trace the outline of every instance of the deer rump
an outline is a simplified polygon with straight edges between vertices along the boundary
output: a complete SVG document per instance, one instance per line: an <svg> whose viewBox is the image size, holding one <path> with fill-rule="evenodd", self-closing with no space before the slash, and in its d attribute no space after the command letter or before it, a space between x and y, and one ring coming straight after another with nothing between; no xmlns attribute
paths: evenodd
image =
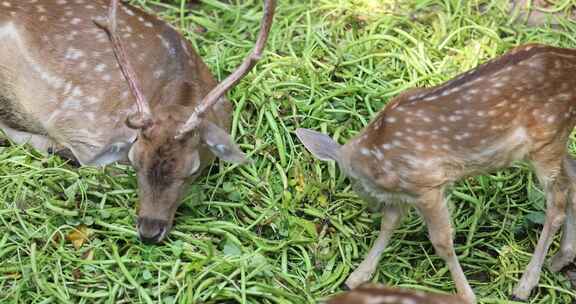
<svg viewBox="0 0 576 304"><path fill-rule="evenodd" d="M127 154L138 133L135 129L129 128L125 123L127 116L137 110L132 94L118 64L107 33L93 21L106 19L108 11L108 1L93 1L89 4L69 1L58 10L45 8L59 3L55 1L44 1L42 5L32 4L21 1L8 2L11 6L0 9L0 103L0 127L10 139L19 144L28 143L42 151L69 149L81 165L104 165L116 162L128 162ZM207 67L189 44L171 26L139 9L126 5L121 5L118 11L118 33L124 40L142 87L143 94L153 107L177 102L183 106L194 107L217 83ZM224 96L204 117L227 132L230 128L232 107ZM201 154L210 153L206 148ZM43 23L50 26L38 27Z"/></svg>

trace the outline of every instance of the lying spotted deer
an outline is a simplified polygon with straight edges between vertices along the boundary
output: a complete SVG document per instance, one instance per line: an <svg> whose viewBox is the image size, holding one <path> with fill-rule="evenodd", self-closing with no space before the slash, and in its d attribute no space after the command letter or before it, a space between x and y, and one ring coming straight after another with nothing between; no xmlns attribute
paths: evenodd
<svg viewBox="0 0 576 304"><path fill-rule="evenodd" d="M305 129L298 129L296 133L300 140L311 153L321 160L335 160L343 171L354 181L360 194L383 207L381 231L375 243L365 259L345 282L352 288L370 279L391 236L409 205L416 207L425 220L431 241L437 253L447 264L459 294L467 303L475 303L475 297L455 254L449 213L444 194L448 186L463 178L510 166L515 161L525 160L531 163L546 193L547 201L546 220L532 259L514 291L514 297L526 300L538 282L545 256L557 231L564 222L565 229L559 253L552 259L551 269L556 272L572 261L576 254L576 228L574 222L576 200L568 196L576 186L576 162L568 156L567 141L576 121L576 77L572 76L576 68L576 49L566 49L534 44L519 47L498 58L437 87L411 90L393 99L361 133L341 146L324 134Z"/></svg>
<svg viewBox="0 0 576 304"><path fill-rule="evenodd" d="M276 1L265 0L265 11L255 48L238 69L219 84L188 42L168 24L132 6L112 0L109 5L103 0L1 0L0 6L0 127L15 143L28 143L42 151L53 149L68 152L82 165L104 165L116 162L130 162L137 172L140 199L137 227L140 240L147 242L160 242L171 228L176 210L188 183L196 179L215 157L234 163L243 163L246 158L228 135L231 123L231 105L224 96L254 65L261 55L271 27Z"/></svg>
<svg viewBox="0 0 576 304"><path fill-rule="evenodd" d="M452 295L445 295L398 288L392 288L375 285L363 285L353 290L334 296L324 304L463 304L462 300L456 296Z"/></svg>

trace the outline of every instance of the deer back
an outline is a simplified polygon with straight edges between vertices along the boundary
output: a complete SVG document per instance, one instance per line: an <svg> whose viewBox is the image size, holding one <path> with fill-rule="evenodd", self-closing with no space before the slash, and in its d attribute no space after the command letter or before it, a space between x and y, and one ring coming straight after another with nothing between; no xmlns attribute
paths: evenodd
<svg viewBox="0 0 576 304"><path fill-rule="evenodd" d="M417 194L420 189L439 186L453 182L465 176L481 173L506 166L551 143L563 145L576 122L576 78L571 76L576 69L576 50L559 48L536 44L529 44L512 50L497 59L488 62L441 85L426 89L413 89L393 99L364 130L341 147L337 145L320 144L331 140L316 133L303 140L309 150L322 160L328 155L338 162L345 172L359 182L368 196L386 195L390 193Z"/></svg>

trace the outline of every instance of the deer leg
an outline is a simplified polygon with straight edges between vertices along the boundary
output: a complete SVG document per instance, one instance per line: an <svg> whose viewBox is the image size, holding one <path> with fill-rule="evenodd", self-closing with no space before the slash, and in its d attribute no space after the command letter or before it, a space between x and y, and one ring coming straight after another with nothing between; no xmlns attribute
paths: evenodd
<svg viewBox="0 0 576 304"><path fill-rule="evenodd" d="M514 290L513 297L522 300L527 300L532 290L538 283L544 260L547 252L552 242L554 236L558 231L565 219L565 212L566 186L565 188L566 180L564 173L560 170L561 166L551 166L538 168L540 164L536 163L537 174L541 182L544 186L547 198L547 204L546 217L544 225L535 250L531 260Z"/></svg>
<svg viewBox="0 0 576 304"><path fill-rule="evenodd" d="M444 196L441 190L435 190L422 196L417 206L426 223L429 233L429 238L435 249L437 255L441 257L445 262L450 271L452 278L455 283L458 294L466 303L476 303L476 298L472 290L460 265L455 252L453 244L453 230L451 224L449 211L445 201Z"/></svg>
<svg viewBox="0 0 576 304"><path fill-rule="evenodd" d="M377 267L380 258L382 253L386 247L394 231L400 223L406 207L398 205L387 205L383 211L383 214L381 222L381 226L379 235L370 251L362 262L348 278L345 283L348 288L352 289L369 280L370 280Z"/></svg>
<svg viewBox="0 0 576 304"><path fill-rule="evenodd" d="M550 270L556 273L573 261L576 256L576 225L574 216L576 216L576 160L568 157L565 159L564 168L565 172L568 178L569 186L568 204L566 208L566 219L564 225L563 233L560 246L560 249L556 255L551 259Z"/></svg>

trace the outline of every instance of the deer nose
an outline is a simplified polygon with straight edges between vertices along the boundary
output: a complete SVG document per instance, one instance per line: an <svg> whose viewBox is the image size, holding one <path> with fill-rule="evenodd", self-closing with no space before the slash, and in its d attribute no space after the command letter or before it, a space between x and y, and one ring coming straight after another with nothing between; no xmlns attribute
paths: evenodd
<svg viewBox="0 0 576 304"><path fill-rule="evenodd" d="M158 243L164 238L166 231L167 221L158 219L144 217L138 219L137 227L139 239L144 243L150 244L154 243Z"/></svg>

